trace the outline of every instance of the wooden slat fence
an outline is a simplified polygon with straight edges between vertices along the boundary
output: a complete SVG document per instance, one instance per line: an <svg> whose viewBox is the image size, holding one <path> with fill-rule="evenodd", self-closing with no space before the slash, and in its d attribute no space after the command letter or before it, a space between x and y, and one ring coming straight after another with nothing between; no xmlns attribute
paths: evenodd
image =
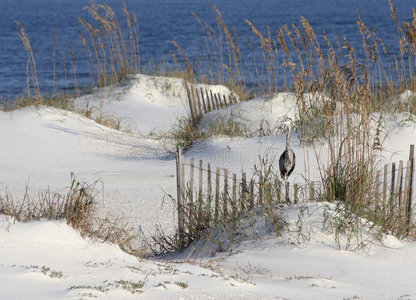
<svg viewBox="0 0 416 300"><path fill-rule="evenodd" d="M181 243L186 243L187 237L199 232L213 224L223 224L234 219L257 206L283 203L287 203L285 196L285 188L280 181L265 180L261 175L248 178L244 171L239 175L232 173L226 168L212 168L210 163L204 165L202 159L196 164L192 157L189 163L185 163L182 150L178 149L176 155L178 218L178 230ZM410 145L409 162L400 161L398 165L394 162L390 167L386 165L382 171L377 172L376 182L374 195L379 195L373 205L376 212L382 212L387 215L395 214L403 218L408 225L412 222L413 216L412 212L414 192L414 145ZM323 191L321 182L314 181L306 185L295 184L288 186L290 202L295 204L299 202L316 201Z"/></svg>
<svg viewBox="0 0 416 300"><path fill-rule="evenodd" d="M227 168L212 168L210 163L204 164L202 160L196 162L192 157L189 163L185 163L182 150L178 149L176 154L178 218L178 232L183 244L187 236L199 232L213 224L224 224L259 205L282 204L286 202L284 185L279 181L273 182L269 179L264 179L261 175L248 178L245 172L238 174L230 172ZM296 184L289 187L292 203L297 203L307 198L313 202L320 189L320 182L313 182L307 186Z"/></svg>
<svg viewBox="0 0 416 300"><path fill-rule="evenodd" d="M214 92L211 90L200 87L198 88L189 83L185 82L186 95L189 108L192 119L195 119L210 111L220 109L238 102L237 98L231 94L227 96L223 94Z"/></svg>
<svg viewBox="0 0 416 300"><path fill-rule="evenodd" d="M414 177L415 170L414 157L414 145L410 145L409 158L406 164L400 159L398 166L395 161L390 165L384 165L383 171L378 171L376 178L376 190L375 194L380 196L376 200L374 206L375 211L381 212L386 220L391 216L395 216L399 218L404 218L404 226L408 229L413 219L413 214L412 209L415 204L414 197L415 182Z"/></svg>

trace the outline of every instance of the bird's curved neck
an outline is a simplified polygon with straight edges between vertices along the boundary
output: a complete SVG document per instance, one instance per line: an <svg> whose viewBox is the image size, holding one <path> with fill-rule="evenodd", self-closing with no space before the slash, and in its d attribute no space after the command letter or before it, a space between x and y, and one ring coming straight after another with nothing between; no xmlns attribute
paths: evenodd
<svg viewBox="0 0 416 300"><path fill-rule="evenodd" d="M289 129L288 132L286 136L286 149L290 149L290 145L291 129L292 129L291 122L289 122L288 127L289 125Z"/></svg>

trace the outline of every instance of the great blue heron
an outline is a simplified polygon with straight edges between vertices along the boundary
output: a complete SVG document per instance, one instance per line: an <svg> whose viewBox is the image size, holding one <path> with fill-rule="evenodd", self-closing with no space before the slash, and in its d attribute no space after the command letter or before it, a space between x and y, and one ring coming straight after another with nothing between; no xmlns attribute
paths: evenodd
<svg viewBox="0 0 416 300"><path fill-rule="evenodd" d="M279 166L280 172L282 179L284 179L285 183L286 199L287 202L290 202L289 197L289 188L287 180L288 178L292 173L295 167L295 163L296 159L294 151L291 149L290 145L290 141L292 126L292 121L289 117L287 121L282 123L287 125L288 127L288 131L286 137L286 148L285 150L280 157L279 162Z"/></svg>

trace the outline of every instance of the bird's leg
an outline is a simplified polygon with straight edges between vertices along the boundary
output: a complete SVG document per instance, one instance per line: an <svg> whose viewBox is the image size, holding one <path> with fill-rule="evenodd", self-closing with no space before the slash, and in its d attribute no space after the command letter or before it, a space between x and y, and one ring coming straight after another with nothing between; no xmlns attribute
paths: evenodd
<svg viewBox="0 0 416 300"><path fill-rule="evenodd" d="M290 204L289 189L288 181L287 180L287 176L285 176L285 197L286 203Z"/></svg>

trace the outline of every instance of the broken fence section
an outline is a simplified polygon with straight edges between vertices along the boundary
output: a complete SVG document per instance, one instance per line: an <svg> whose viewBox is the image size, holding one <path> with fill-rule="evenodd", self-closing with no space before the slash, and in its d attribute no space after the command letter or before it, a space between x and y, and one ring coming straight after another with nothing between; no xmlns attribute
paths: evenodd
<svg viewBox="0 0 416 300"><path fill-rule="evenodd" d="M185 82L185 86L188 103L192 119L196 119L204 114L214 110L220 109L238 102L237 98L233 95L229 94L228 96L223 94L214 92L210 89L205 89L201 87L195 87L191 84Z"/></svg>

